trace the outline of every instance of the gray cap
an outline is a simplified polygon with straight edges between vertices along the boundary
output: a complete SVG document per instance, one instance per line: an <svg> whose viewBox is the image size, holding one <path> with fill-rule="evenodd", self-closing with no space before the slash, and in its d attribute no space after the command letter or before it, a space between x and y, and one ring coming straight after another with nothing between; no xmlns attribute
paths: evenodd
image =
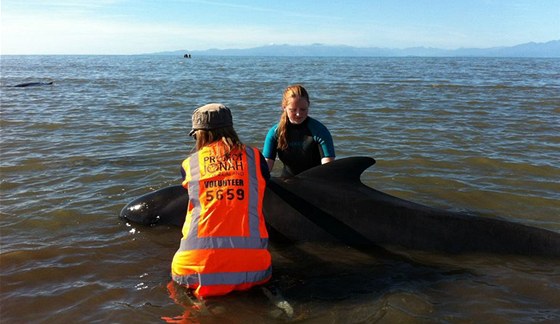
<svg viewBox="0 0 560 324"><path fill-rule="evenodd" d="M192 129L189 134L189 136L192 136L196 130L209 130L221 128L231 126L233 126L232 115L230 109L225 106L225 105L217 103L213 103L205 105L194 110L192 117Z"/></svg>

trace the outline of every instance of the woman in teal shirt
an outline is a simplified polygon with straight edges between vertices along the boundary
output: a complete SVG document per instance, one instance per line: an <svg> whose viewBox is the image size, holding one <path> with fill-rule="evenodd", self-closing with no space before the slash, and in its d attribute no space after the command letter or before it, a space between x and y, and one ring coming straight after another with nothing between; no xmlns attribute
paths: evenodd
<svg viewBox="0 0 560 324"><path fill-rule="evenodd" d="M284 91L282 103L282 114L279 123L273 126L267 134L264 145L263 154L271 172L277 155L284 165L282 177L291 177L315 166L333 161L335 157L334 145L331 134L324 125L315 119L308 116L310 102L308 93L302 85L291 85Z"/></svg>

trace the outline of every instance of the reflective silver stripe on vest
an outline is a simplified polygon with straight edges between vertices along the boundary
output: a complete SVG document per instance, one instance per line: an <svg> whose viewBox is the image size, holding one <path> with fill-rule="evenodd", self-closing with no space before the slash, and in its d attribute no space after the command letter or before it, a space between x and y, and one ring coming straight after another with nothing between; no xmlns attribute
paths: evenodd
<svg viewBox="0 0 560 324"><path fill-rule="evenodd" d="M251 249L266 249L268 246L268 238L240 237L204 237L191 240L181 240L179 251L183 251L199 249L219 249L228 248Z"/></svg>
<svg viewBox="0 0 560 324"><path fill-rule="evenodd" d="M200 172L199 155L198 153L190 157L189 162L190 174L191 178L188 184L189 188L189 199L193 206L191 226L188 235L187 237L198 237L198 226L192 226L198 224L199 222L201 207L199 199L200 193L199 181L200 177ZM182 246L182 240L181 243Z"/></svg>
<svg viewBox="0 0 560 324"><path fill-rule="evenodd" d="M199 273L191 275L173 275L173 280L178 283L184 285L191 285L200 284L205 286L212 285L235 285L247 283L252 283L261 281L271 276L272 272L272 266L263 271L243 272L225 272L219 273L199 274Z"/></svg>
<svg viewBox="0 0 560 324"><path fill-rule="evenodd" d="M257 163L255 159L255 153L253 148L246 147L247 159L248 163L249 181L249 219L250 237L260 237L259 224L259 190L257 174Z"/></svg>

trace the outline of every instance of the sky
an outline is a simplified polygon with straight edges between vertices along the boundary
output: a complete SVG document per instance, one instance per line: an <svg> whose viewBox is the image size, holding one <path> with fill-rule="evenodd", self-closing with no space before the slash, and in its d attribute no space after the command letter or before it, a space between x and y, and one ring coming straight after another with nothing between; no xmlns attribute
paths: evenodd
<svg viewBox="0 0 560 324"><path fill-rule="evenodd" d="M76 0L1 0L0 5L0 54L137 54L179 50L240 49L273 44L307 45L318 43L329 45L346 45L358 47L405 48L421 46L448 49L510 46L531 42L544 42L560 39L560 0L319 0Z"/></svg>

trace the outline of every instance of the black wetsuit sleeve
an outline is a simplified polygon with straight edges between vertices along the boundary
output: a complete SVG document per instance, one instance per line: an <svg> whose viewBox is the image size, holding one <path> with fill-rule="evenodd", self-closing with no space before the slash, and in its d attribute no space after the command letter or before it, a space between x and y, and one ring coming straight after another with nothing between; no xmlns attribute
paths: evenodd
<svg viewBox="0 0 560 324"><path fill-rule="evenodd" d="M186 174L182 166L180 168L181 177L182 181L184 181L186 177Z"/></svg>
<svg viewBox="0 0 560 324"><path fill-rule="evenodd" d="M268 181L270 178L270 173L267 162L262 154L259 154L260 166L263 177Z"/></svg>

